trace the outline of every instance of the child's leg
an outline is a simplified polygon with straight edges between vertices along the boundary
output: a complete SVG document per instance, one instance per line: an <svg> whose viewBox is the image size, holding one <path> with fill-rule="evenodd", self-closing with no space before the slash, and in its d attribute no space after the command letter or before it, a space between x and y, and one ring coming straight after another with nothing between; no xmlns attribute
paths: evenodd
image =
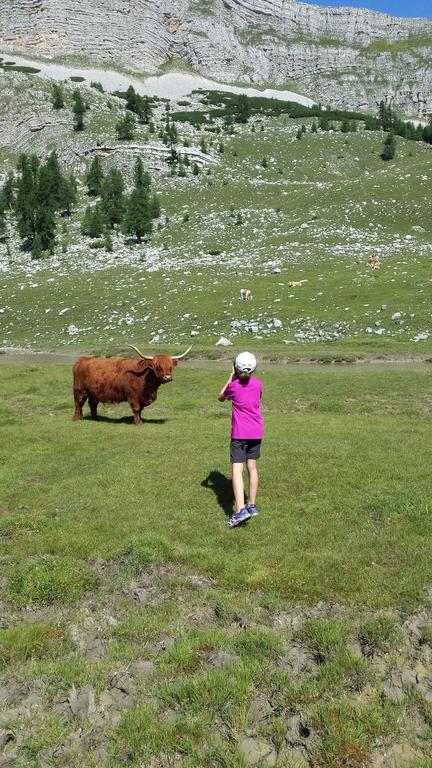
<svg viewBox="0 0 432 768"><path fill-rule="evenodd" d="M243 473L244 463L232 463L232 477L233 489L235 498L236 506L236 512L239 512L244 506L244 490Z"/></svg>
<svg viewBox="0 0 432 768"><path fill-rule="evenodd" d="M259 479L258 481L257 463L255 459L247 459L247 469L249 477L249 484L248 503L252 505L256 505L256 499L258 488Z"/></svg>

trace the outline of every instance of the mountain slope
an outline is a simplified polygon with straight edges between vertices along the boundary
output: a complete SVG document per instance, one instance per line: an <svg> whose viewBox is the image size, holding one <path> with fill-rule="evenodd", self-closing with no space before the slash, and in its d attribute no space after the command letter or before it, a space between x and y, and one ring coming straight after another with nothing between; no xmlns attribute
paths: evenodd
<svg viewBox="0 0 432 768"><path fill-rule="evenodd" d="M362 9L318 7L286 0L127 0L90 0L84 4L75 0L3 0L0 7L0 46L46 55L73 55L121 65L142 72L153 72L170 59L179 59L206 75L227 81L282 84L295 82L299 89L325 103L356 108L374 108L381 99L392 100L405 114L422 116L432 112L432 20L398 18Z"/></svg>

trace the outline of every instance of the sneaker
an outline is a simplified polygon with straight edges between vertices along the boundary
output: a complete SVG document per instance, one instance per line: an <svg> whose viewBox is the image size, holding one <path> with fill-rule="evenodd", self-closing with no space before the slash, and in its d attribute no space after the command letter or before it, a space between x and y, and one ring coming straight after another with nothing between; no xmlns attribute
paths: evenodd
<svg viewBox="0 0 432 768"><path fill-rule="evenodd" d="M226 525L231 528L236 526L248 520L251 516L249 510L245 507L238 512L232 515L232 517L227 521Z"/></svg>
<svg viewBox="0 0 432 768"><path fill-rule="evenodd" d="M258 509L257 509L256 505L248 504L247 507L250 517L257 516L259 513Z"/></svg>

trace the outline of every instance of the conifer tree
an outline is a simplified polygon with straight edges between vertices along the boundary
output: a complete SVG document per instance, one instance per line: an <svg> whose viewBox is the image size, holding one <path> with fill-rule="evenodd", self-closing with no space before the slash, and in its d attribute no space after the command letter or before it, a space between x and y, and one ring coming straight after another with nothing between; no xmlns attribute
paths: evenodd
<svg viewBox="0 0 432 768"><path fill-rule="evenodd" d="M77 132L84 130L84 115L86 111L86 107L84 103L83 99L79 90L78 89L73 92L73 106L72 110L75 117L74 130Z"/></svg>
<svg viewBox="0 0 432 768"><path fill-rule="evenodd" d="M3 194L6 206L9 209L13 208L15 199L15 181L13 172L9 172L6 180L3 186L2 193Z"/></svg>
<svg viewBox="0 0 432 768"><path fill-rule="evenodd" d="M81 226L81 233L91 238L97 238L101 236L105 229L105 219L101 203L97 203L94 207L88 206L85 211Z"/></svg>
<svg viewBox="0 0 432 768"><path fill-rule="evenodd" d="M134 117L130 112L126 112L125 117L120 118L115 127L117 134L118 140L133 140L136 126L136 121Z"/></svg>
<svg viewBox="0 0 432 768"><path fill-rule="evenodd" d="M160 217L161 213L161 208L160 201L157 195L153 195L150 200L150 214L152 219L155 219Z"/></svg>
<svg viewBox="0 0 432 768"><path fill-rule="evenodd" d="M192 170L192 172L194 176L198 176L200 173L200 169L197 163L194 163Z"/></svg>
<svg viewBox="0 0 432 768"><path fill-rule="evenodd" d="M104 174L100 157L96 155L93 159L85 178L88 189L88 194L91 196L97 196L101 194L102 187L104 176Z"/></svg>
<svg viewBox="0 0 432 768"><path fill-rule="evenodd" d="M318 129L315 120L312 124L311 128L311 132L313 133L317 133L318 131Z"/></svg>
<svg viewBox="0 0 432 768"><path fill-rule="evenodd" d="M121 223L124 213L124 182L120 170L116 168L110 169L103 182L101 195L102 197L102 205L107 223L111 228L117 223Z"/></svg>
<svg viewBox="0 0 432 768"><path fill-rule="evenodd" d="M0 191L0 238L4 237L6 230L6 217L7 205L4 193Z"/></svg>
<svg viewBox="0 0 432 768"><path fill-rule="evenodd" d="M319 120L319 126L322 131L329 131L329 122L327 117L323 116L321 116Z"/></svg>
<svg viewBox="0 0 432 768"><path fill-rule="evenodd" d="M240 94L235 102L236 118L236 122L243 123L247 123L250 116L250 105L249 98L244 94Z"/></svg>
<svg viewBox="0 0 432 768"><path fill-rule="evenodd" d="M70 215L72 207L76 201L77 195L77 186L75 177L72 174L68 177L62 176L60 183L60 191L59 196L60 210L68 215Z"/></svg>
<svg viewBox="0 0 432 768"><path fill-rule="evenodd" d="M152 230L152 224L150 212L149 197L148 190L143 187L135 187L132 191L127 201L125 214L122 227L124 234L135 236L139 244L142 240L142 238L150 234Z"/></svg>
<svg viewBox="0 0 432 768"><path fill-rule="evenodd" d="M17 192L15 204L15 210L17 221L17 226L20 237L32 241L35 233L36 186L37 174L37 164L34 159L24 155L22 155L19 160L18 167L21 174L17 186Z"/></svg>
<svg viewBox="0 0 432 768"><path fill-rule="evenodd" d="M140 188L144 188L149 189L151 184L151 178L149 173L144 171L143 163L141 158L138 158L135 164L134 171L134 179L135 187Z"/></svg>
<svg viewBox="0 0 432 768"><path fill-rule="evenodd" d="M41 236L38 232L34 238L32 245L32 259L38 259L42 257L43 255L42 238Z"/></svg>
<svg viewBox="0 0 432 768"><path fill-rule="evenodd" d="M63 92L62 87L58 84L54 83L52 87L52 103L53 109L59 110L65 106Z"/></svg>
<svg viewBox="0 0 432 768"><path fill-rule="evenodd" d="M396 149L396 143L394 135L390 132L387 136L384 142L383 150L381 154L381 158L386 161L393 159L395 155Z"/></svg>
<svg viewBox="0 0 432 768"><path fill-rule="evenodd" d="M343 121L341 127L341 132L344 133L348 133L350 130L350 124L348 120L346 119L344 120Z"/></svg>

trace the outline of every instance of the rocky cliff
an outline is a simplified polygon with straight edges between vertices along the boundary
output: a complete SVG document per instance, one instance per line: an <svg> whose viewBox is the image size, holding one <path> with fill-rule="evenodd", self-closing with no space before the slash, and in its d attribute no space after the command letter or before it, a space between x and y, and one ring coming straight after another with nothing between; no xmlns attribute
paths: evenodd
<svg viewBox="0 0 432 768"><path fill-rule="evenodd" d="M405 114L423 116L432 112L432 20L398 18L372 11L350 8L325 8L287 0L85 0L2 0L0 7L0 47L43 55L71 54L84 59L120 65L139 72L155 72L169 60L181 60L203 74L230 82L288 84L324 103L355 108L375 109L381 99L391 101Z"/></svg>

